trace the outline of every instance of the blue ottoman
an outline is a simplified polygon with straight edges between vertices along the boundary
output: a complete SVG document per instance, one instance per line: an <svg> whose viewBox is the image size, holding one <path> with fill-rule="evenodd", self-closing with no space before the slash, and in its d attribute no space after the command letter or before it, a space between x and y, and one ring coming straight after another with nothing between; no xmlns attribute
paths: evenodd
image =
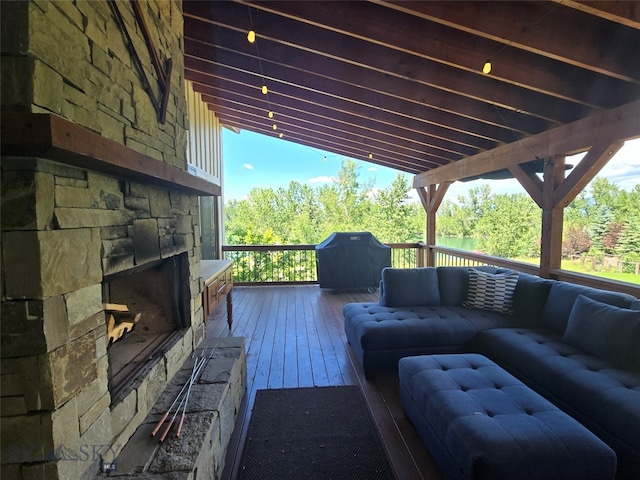
<svg viewBox="0 0 640 480"><path fill-rule="evenodd" d="M399 361L400 398L405 411L447 479L510 479L519 480L614 479L616 470L616 456L613 450L574 419L567 415L487 358L474 354L454 354L407 357Z"/></svg>

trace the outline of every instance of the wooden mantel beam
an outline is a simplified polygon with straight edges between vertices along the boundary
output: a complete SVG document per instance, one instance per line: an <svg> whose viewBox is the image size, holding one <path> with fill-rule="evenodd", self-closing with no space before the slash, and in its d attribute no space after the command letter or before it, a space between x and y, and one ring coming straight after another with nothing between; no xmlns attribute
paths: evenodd
<svg viewBox="0 0 640 480"><path fill-rule="evenodd" d="M640 101L635 101L616 108L601 112L571 123L557 127L552 129L494 149L477 154L447 165L416 175L413 180L413 188L424 187L448 181L454 181L503 169L532 160L532 157L544 158L580 152L606 139L610 145L615 142L640 137Z"/></svg>
<svg viewBox="0 0 640 480"><path fill-rule="evenodd" d="M2 112L1 148L3 156L35 157L48 159L126 179L137 181L201 196L221 195L221 187L203 179L192 175L185 171L135 151L128 147L91 131L57 115L16 112Z"/></svg>

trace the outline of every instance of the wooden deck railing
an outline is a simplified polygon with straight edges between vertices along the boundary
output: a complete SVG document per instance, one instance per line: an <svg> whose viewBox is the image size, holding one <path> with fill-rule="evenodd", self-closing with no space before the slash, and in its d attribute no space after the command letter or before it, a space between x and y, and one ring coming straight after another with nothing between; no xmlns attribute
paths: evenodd
<svg viewBox="0 0 640 480"><path fill-rule="evenodd" d="M313 283L318 283L315 250L315 245L226 245L222 247L224 258L234 260L234 283L240 285L306 284ZM423 266L421 251L424 245L419 243L394 243L389 245L392 249L392 266L399 268L407 268L419 266Z"/></svg>
<svg viewBox="0 0 640 480"><path fill-rule="evenodd" d="M455 265L462 266L469 266L488 265L507 268L534 275L539 275L540 269L538 265L497 257L454 249L436 246L429 246L435 254L435 266ZM627 293L640 299L640 284L617 281L595 276L582 274L562 269L554 269L550 271L552 279L559 280L605 290Z"/></svg>
<svg viewBox="0 0 640 480"><path fill-rule="evenodd" d="M248 245L236 246L226 245L222 247L224 258L234 259L234 283L241 285L308 284L318 283L315 250L315 245ZM431 249L435 258L435 266L471 266L488 265L506 268L538 276L541 270L538 265L456 249L418 243L389 243L392 250L392 266L396 268L409 268L426 266L427 250ZM624 292L640 298L640 285L610 280L559 269L551 271L551 278L602 289Z"/></svg>

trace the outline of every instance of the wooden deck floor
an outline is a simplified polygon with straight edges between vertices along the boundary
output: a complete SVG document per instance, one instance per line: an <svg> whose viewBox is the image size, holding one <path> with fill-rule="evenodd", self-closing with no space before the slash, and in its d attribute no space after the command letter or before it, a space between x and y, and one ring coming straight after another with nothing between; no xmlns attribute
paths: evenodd
<svg viewBox="0 0 640 480"><path fill-rule="evenodd" d="M224 301L208 321L207 337L231 336L245 336L247 357L247 394L230 444L222 480L232 480L236 478L243 443L257 389L349 385L361 385L382 436L398 480L442 480L441 476L422 442L404 415L398 395L398 376L391 372L379 375L373 380L365 380L363 372L346 341L342 312L342 305L351 302L377 301L377 295L364 292L337 292L321 289L316 286L235 287L233 291L234 321L230 331L227 325Z"/></svg>

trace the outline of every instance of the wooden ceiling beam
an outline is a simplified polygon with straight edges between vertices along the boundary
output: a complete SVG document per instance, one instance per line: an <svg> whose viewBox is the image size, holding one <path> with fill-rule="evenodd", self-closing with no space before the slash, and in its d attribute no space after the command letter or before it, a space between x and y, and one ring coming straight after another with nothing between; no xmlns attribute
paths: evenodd
<svg viewBox="0 0 640 480"><path fill-rule="evenodd" d="M299 91L296 87L283 84L275 85L271 82L268 100L275 109L275 105L303 110L323 116L329 121L339 118L352 123L368 123L372 128L390 130L397 132L399 136L410 138L422 138L424 143L462 156L469 155L494 147L497 143L484 140L474 139L476 145L461 143L459 138L449 138L441 129L429 128L421 122L401 117L388 112L383 112L363 105L346 103L333 99L328 99L321 94L308 91ZM228 75L209 75L206 82L212 87L231 94L240 93L248 98L257 98L267 103L267 97L261 94L254 77L246 78L244 72L236 72ZM188 73L186 78L197 81L195 75ZM265 104L265 111L268 110L268 103Z"/></svg>
<svg viewBox="0 0 640 480"><path fill-rule="evenodd" d="M398 170L396 160L374 155L373 159L369 159L366 153L344 147L336 148L335 145L309 139L295 134L283 137L282 141L292 141L292 142L335 154L362 161L387 167ZM268 130L261 128L248 128L237 122L233 119L227 119L222 122L228 126L251 131L262 134L269 134ZM416 171L409 168L405 170L400 170L413 175Z"/></svg>
<svg viewBox="0 0 640 480"><path fill-rule="evenodd" d="M278 119L270 122L277 125L278 129L273 131L272 126L270 133L277 136L280 131L287 136L294 132L311 139L327 143L332 142L337 145L343 145L366 152L374 152L378 155L383 155L396 158L404 165L410 166L414 169L419 168L428 168L442 165L429 160L426 155L419 152L409 150L398 145L389 145L369 135L364 142L362 136L353 135L348 132L340 132L336 130L330 130L322 126L309 124L299 119L292 119L278 115ZM219 118L232 118L239 122L246 121L248 125L262 128L269 132L269 122L264 122L264 115L256 113L250 114L245 111L241 112L225 106L220 102L213 102L211 107Z"/></svg>
<svg viewBox="0 0 640 480"><path fill-rule="evenodd" d="M528 173L519 165L511 165L508 169L513 176L518 180L521 185L538 206L541 208L543 207L543 182L536 174Z"/></svg>
<svg viewBox="0 0 640 480"><path fill-rule="evenodd" d="M501 82L490 76L476 74L401 51L390 48L302 22L280 17L275 13L264 19L265 11L254 11L252 17L258 31L268 31L270 39L307 51L379 71L392 76L398 76L440 90L460 96L462 101L475 100L484 104L488 108L496 108L565 124L594 112L592 107L553 97L518 86ZM205 37L203 41L212 42L224 35L223 28L234 29L244 34L242 27L209 20L214 28L206 28L196 34ZM208 2L196 2L185 6L189 10L197 11L198 15L221 16L230 8L221 9L207 8ZM610 91L599 85L589 87L589 96L602 98L604 103L611 103ZM510 126L514 120L503 114ZM295 32L282 39L284 32ZM246 39L236 43L248 45ZM248 15L245 10L237 16ZM184 35L191 35L188 28ZM354 81L363 81L356 77Z"/></svg>
<svg viewBox="0 0 640 480"><path fill-rule="evenodd" d="M373 91L358 85L350 85L295 69L290 68L283 64L277 65L271 64L261 48L261 72L250 73L250 66L257 62L257 58L199 43L186 41L185 49L187 54L199 57L212 62L208 64L204 61L190 61L188 69L215 70L218 75L230 78L245 77L247 82L259 86L264 79L271 90L297 97L304 97L308 100L348 111L361 112L368 116L375 116L406 128L424 132L438 138L446 138L464 145L483 150L492 148L501 143L508 143L520 135L516 132L450 114L379 92ZM250 79L246 74L255 76Z"/></svg>
<svg viewBox="0 0 640 480"><path fill-rule="evenodd" d="M482 78L481 69L487 59L500 50L499 58L490 76L494 81L526 88L546 95L592 106L610 106L605 90L600 90L598 96L594 96L593 85L605 83L601 75L487 39L371 3L355 2L313 2L313 9L308 2L270 1L250 1L251 8L268 11L390 48L404 52L459 69ZM624 88L623 82L613 81L610 88ZM392 29L388 25L402 25L402 28ZM567 82L565 78L572 78L572 82Z"/></svg>
<svg viewBox="0 0 640 480"><path fill-rule="evenodd" d="M414 177L414 187L438 184L444 181L453 181L503 169L532 160L532 157L547 158L584 151L593 145L608 139L609 145L615 142L640 137L640 100L552 129L530 137L525 140L502 146L488 152L484 152L436 169L419 174Z"/></svg>
<svg viewBox="0 0 640 480"><path fill-rule="evenodd" d="M552 0L561 3L565 6L588 13L595 16L636 29L640 29L640 3L636 0L619 0L613 1L609 0L591 1L561 0Z"/></svg>
<svg viewBox="0 0 640 480"><path fill-rule="evenodd" d="M603 141L592 146L585 156L571 172L567 178L558 186L554 192L553 204L554 208L565 207L574 200L577 196L620 149L624 144L624 142L616 142Z"/></svg>
<svg viewBox="0 0 640 480"><path fill-rule="evenodd" d="M265 12L259 12L254 21L254 27L258 32L261 59L271 55L273 60L337 81L368 88L452 114L523 133L538 133L552 126L550 121L462 96L449 90L453 82L448 78L441 79L444 87L436 87L421 79L429 75L434 76L427 62L418 58L332 32L308 26L300 22L280 18ZM188 38L215 40L216 45L254 55L255 47L244 41L245 32L241 28L243 17L247 15L246 7L237 5L222 9L213 10L216 18L204 20L185 15L185 31ZM264 44L268 42L272 46L267 53ZM201 1L198 8L205 9ZM215 37L210 34L211 30L215 30ZM306 56L312 56L312 62ZM347 58L346 52L352 53ZM304 31L311 28L311 32Z"/></svg>
<svg viewBox="0 0 640 480"><path fill-rule="evenodd" d="M517 2L491 1L458 1L453 9L450 3L439 1L423 1L371 0L376 3L475 35L552 59L628 82L640 83L640 64L637 60L637 50L635 46L640 44L640 30L622 29L608 21L588 13L580 14L559 3L521 1ZM609 42L598 41L603 38L613 38L623 36L618 38L623 48L611 49Z"/></svg>
<svg viewBox="0 0 640 480"><path fill-rule="evenodd" d="M413 140L409 140L396 137L391 145L391 140L385 140L390 146L397 145L406 149L415 150L422 148L422 152L425 156L424 158L433 166L440 166L452 162L452 160L443 157L443 152L426 145L422 145L419 141ZM203 98L210 106L212 110L216 111L217 107L234 109L239 115L251 111L252 105L246 103L251 100L244 97L238 97L230 98L227 96L221 97L204 93ZM330 125L331 129L338 130L342 129L360 137L364 143L372 136L379 138L385 138L384 132L367 129L366 125L358 127L357 125L351 124L344 122L335 122ZM323 125L323 120L308 115L303 111L292 109L279 109L278 116L283 115L291 119L290 122L305 122L311 125ZM258 110L264 112L264 108L258 107Z"/></svg>
<svg viewBox="0 0 640 480"><path fill-rule="evenodd" d="M345 104L336 101L330 102L324 96L308 91L298 92L296 88L281 84L271 87L268 98L261 94L254 77L242 72L233 72L234 77L209 74L205 82L199 79L191 71L189 66L191 62L190 58L185 58L185 64L187 68L186 78L200 84L207 84L221 92L228 92L229 95L240 94L244 96L250 101L254 100L264 104L265 112L268 110L270 101L272 108L283 107L301 110L313 115L320 115L330 122L340 119L347 122L361 124L377 130L381 128L394 132L401 137L420 139L426 144L463 156L475 154L479 150L478 146L468 145L449 140L445 135L438 136L433 134L432 129L423 128L424 124L406 119L400 122L401 117L379 111L359 105ZM496 144L488 142L476 142L489 149ZM371 118L377 119L374 123Z"/></svg>
<svg viewBox="0 0 640 480"><path fill-rule="evenodd" d="M418 145L403 142L390 144L388 140L384 139L384 135L364 129L359 130L350 128L341 131L337 128L331 128L332 132L325 135L326 143L336 142L336 143L350 135L349 140L362 145L362 151L372 151L379 154L382 150L403 152L410 151L415 152ZM255 122L260 121L266 130L272 129L272 123L264 115L264 109L256 108L241 101L234 101L228 98L221 98L203 93L203 101L207 102L212 110L220 114L233 112L234 116ZM438 156L439 152L432 153L424 149L418 158L415 154L412 158L416 159L423 165L425 169L432 168L451 162L451 160ZM283 117L289 125L306 125L308 130L320 131L316 122L297 115L289 116L287 110L278 114L277 118ZM385 145L381 150L378 145Z"/></svg>
<svg viewBox="0 0 640 480"><path fill-rule="evenodd" d="M283 118L275 122L278 128L274 131L271 125L265 123L262 116L254 115L249 115L245 112L239 112L223 105L216 101L210 107L216 111L216 116L235 119L239 122L245 121L253 126L262 128L274 135L281 133L288 135L295 132L316 140L326 142L333 142L337 145L344 145L365 152L374 152L391 157L396 157L401 160L407 165L428 167L441 166L430 161L426 155L416 155L416 153L407 153L407 150L396 146L390 146L370 137L363 141L361 137L357 137L344 132L340 134L329 135L324 131L310 127L296 118L293 124L290 119Z"/></svg>

